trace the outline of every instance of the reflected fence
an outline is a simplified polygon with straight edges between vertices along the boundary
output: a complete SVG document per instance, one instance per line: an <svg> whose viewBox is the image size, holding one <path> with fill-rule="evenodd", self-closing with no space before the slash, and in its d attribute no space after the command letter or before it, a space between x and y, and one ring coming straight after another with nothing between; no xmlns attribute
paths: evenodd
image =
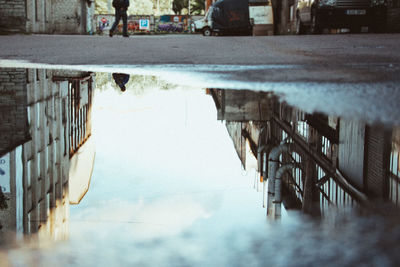
<svg viewBox="0 0 400 267"><path fill-rule="evenodd" d="M92 126L91 125L91 119L93 91L93 74L88 73L78 74L78 77L57 76L53 78L53 81L64 81L68 83L68 97L69 127L69 154L70 158L74 155L91 135Z"/></svg>

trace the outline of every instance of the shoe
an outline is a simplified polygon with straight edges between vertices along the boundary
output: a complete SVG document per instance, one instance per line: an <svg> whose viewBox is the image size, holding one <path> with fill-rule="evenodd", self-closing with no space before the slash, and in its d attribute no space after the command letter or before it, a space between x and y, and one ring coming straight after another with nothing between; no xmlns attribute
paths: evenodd
<svg viewBox="0 0 400 267"><path fill-rule="evenodd" d="M113 37L113 34L110 30L109 35L111 37Z"/></svg>

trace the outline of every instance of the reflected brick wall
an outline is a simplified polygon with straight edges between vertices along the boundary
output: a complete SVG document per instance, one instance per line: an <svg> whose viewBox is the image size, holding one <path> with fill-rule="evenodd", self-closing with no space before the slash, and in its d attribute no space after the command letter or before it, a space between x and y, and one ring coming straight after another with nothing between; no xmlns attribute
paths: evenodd
<svg viewBox="0 0 400 267"><path fill-rule="evenodd" d="M1 69L0 72L0 144L0 155L3 155L17 146L22 144L30 139L29 131L27 123L27 114L26 107L27 101L26 78L26 69Z"/></svg>

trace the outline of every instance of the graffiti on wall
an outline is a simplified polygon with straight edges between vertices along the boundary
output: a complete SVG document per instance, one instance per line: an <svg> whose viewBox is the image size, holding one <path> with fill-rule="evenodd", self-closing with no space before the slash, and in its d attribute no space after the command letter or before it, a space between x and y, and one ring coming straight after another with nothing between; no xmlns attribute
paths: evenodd
<svg viewBox="0 0 400 267"><path fill-rule="evenodd" d="M132 33L139 32L165 32L169 33L180 32L188 32L189 29L188 24L188 15L164 15L155 17L151 15L132 15L128 17L128 32ZM97 33L101 33L105 31L109 31L114 23L115 16L111 14L105 15L95 15L96 27ZM119 26L118 24L117 32L122 33L122 22L121 20Z"/></svg>
<svg viewBox="0 0 400 267"><path fill-rule="evenodd" d="M157 30L161 32L184 32L188 31L188 16L186 15L162 15L159 20L158 27L157 25Z"/></svg>
<svg viewBox="0 0 400 267"><path fill-rule="evenodd" d="M128 16L128 22L127 20L128 28L128 32L132 33L137 32L145 32L154 31L154 17L152 16L138 16L130 15L132 16ZM101 33L105 31L109 31L111 28L115 20L115 16L113 15L97 15L96 17L97 33ZM118 33L122 33L122 29L123 25L121 20L116 30ZM146 27L143 27L143 21L147 21ZM142 22L142 28L140 25L141 20Z"/></svg>
<svg viewBox="0 0 400 267"><path fill-rule="evenodd" d="M111 24L109 18L107 18L103 16L104 17L101 17L99 22L98 23L98 29L99 31L108 30L111 28Z"/></svg>

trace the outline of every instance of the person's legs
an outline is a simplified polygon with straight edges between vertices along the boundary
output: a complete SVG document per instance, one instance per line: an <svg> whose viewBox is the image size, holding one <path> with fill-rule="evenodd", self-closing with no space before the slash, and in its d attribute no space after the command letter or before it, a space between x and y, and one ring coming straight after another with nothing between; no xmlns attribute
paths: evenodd
<svg viewBox="0 0 400 267"><path fill-rule="evenodd" d="M118 9L116 9L115 16L115 21L110 30L110 35L112 38L112 35L115 29L118 25L121 18L120 11L119 13Z"/></svg>
<svg viewBox="0 0 400 267"><path fill-rule="evenodd" d="M123 36L126 37L128 36L127 29L127 12L125 11L123 11L121 15L123 23Z"/></svg>

